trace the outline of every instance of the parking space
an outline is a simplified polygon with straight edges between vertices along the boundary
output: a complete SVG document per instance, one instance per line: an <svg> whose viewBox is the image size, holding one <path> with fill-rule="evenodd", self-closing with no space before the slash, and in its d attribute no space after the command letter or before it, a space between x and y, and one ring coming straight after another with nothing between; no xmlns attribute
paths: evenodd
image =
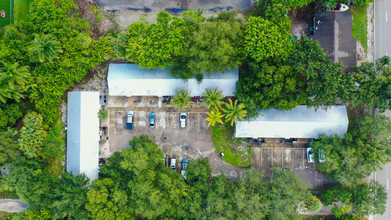
<svg viewBox="0 0 391 220"><path fill-rule="evenodd" d="M265 170L269 173L273 166L283 167L292 169L295 173L301 177L302 181L308 183L310 189L317 190L322 188L328 185L334 183L326 178L327 176L317 171L314 163L308 163L306 156L306 150L305 146L292 147L291 145L280 144L280 147L252 147L252 167L261 170Z"/></svg>
<svg viewBox="0 0 391 220"><path fill-rule="evenodd" d="M131 107L113 107L109 108L110 119L109 132L110 152L113 153L125 148L129 148L129 141L134 137L138 137L143 134L147 134L169 157L176 156L178 160L178 168L183 158L187 158L191 160L202 158L208 158L210 162L213 176L223 174L232 179L239 177L241 175L243 168L233 166L223 161L218 154L213 145L210 135L210 130L206 121L207 115L204 110L196 112L187 112L186 128L180 128L179 119L180 113L171 108L165 107L136 107L132 104ZM133 130L126 129L127 112L130 110L134 111ZM150 128L149 123L149 115L151 111L155 112L155 128ZM166 139L163 138L165 135Z"/></svg>

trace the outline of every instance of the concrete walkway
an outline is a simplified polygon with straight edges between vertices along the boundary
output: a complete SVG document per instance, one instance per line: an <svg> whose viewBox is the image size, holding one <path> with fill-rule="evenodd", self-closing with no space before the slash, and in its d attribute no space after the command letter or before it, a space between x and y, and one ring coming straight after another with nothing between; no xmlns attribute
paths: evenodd
<svg viewBox="0 0 391 220"><path fill-rule="evenodd" d="M29 207L25 202L24 204L21 200L13 199L0 199L0 211L11 212L21 212Z"/></svg>

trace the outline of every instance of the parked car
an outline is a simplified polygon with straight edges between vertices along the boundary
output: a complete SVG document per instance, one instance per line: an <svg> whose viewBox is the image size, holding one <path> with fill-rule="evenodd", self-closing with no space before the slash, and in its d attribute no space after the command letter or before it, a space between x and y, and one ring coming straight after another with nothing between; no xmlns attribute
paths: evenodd
<svg viewBox="0 0 391 220"><path fill-rule="evenodd" d="M318 152L318 159L319 163L321 163L325 162L326 158L325 151L323 149L319 149Z"/></svg>
<svg viewBox="0 0 391 220"><path fill-rule="evenodd" d="M163 157L163 165L166 166L167 164L166 160L167 156L165 152L164 154Z"/></svg>
<svg viewBox="0 0 391 220"><path fill-rule="evenodd" d="M187 158L183 158L182 163L181 171L181 175L186 179L187 179L187 176L186 169L188 165L189 160Z"/></svg>
<svg viewBox="0 0 391 220"><path fill-rule="evenodd" d="M149 125L151 128L155 128L155 113L153 112L150 113L149 121Z"/></svg>
<svg viewBox="0 0 391 220"><path fill-rule="evenodd" d="M309 146L306 150L307 155L307 159L308 163L313 163L314 161L314 153L312 148L310 147Z"/></svg>
<svg viewBox="0 0 391 220"><path fill-rule="evenodd" d="M170 165L171 170L172 169L176 169L176 166L177 160L175 156L173 156L172 158L171 156Z"/></svg>
<svg viewBox="0 0 391 220"><path fill-rule="evenodd" d="M130 110L129 112L128 110L127 117L126 129L131 129L129 130L133 129L133 124L134 112Z"/></svg>
<svg viewBox="0 0 391 220"><path fill-rule="evenodd" d="M186 123L187 115L186 113L180 113L180 126L181 128L185 128L186 127Z"/></svg>

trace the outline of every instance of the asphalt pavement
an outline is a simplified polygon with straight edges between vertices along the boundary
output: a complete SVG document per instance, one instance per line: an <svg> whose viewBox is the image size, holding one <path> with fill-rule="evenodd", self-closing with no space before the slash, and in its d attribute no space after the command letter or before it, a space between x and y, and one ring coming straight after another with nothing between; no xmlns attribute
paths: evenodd
<svg viewBox="0 0 391 220"><path fill-rule="evenodd" d="M176 14L184 11L185 10L189 10L201 8L203 10L215 12L234 9L238 11L244 12L252 6L254 0L93 0L101 9L111 11L123 10L138 11L142 11L146 13L150 12L154 13L157 11L165 10L171 13Z"/></svg>
<svg viewBox="0 0 391 220"><path fill-rule="evenodd" d="M374 58L375 60L381 57L386 55L391 57L391 0L375 0L374 3Z"/></svg>

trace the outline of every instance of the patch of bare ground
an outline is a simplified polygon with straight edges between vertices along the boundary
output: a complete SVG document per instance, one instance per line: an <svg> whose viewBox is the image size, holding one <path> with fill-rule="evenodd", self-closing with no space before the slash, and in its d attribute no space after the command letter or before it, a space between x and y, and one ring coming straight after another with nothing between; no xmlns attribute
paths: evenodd
<svg viewBox="0 0 391 220"><path fill-rule="evenodd" d="M315 13L315 6L312 4L300 8L291 10L288 15L292 22L291 27L291 33L301 39L301 36L309 34L309 28L311 24L313 14Z"/></svg>
<svg viewBox="0 0 391 220"><path fill-rule="evenodd" d="M91 24L92 38L97 39L100 37L104 36L107 32L107 31L116 29L116 23L113 21L112 16L104 11L100 10L98 6L94 2L87 0L76 0L75 2L78 7L79 7L78 11L79 17L84 18Z"/></svg>

